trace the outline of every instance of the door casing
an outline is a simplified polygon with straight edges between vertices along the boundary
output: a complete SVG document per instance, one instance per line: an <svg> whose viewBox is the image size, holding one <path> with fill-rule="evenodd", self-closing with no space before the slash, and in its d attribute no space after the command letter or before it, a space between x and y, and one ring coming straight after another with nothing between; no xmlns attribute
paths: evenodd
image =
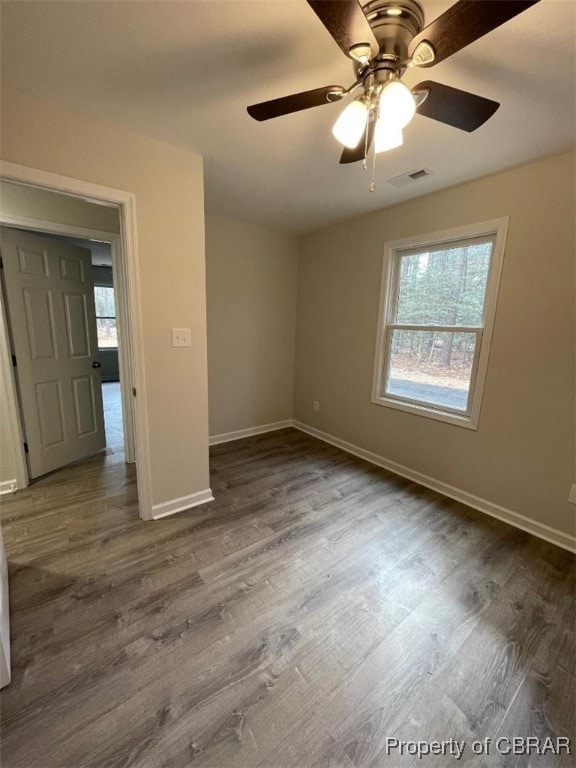
<svg viewBox="0 0 576 768"><path fill-rule="evenodd" d="M131 193L7 162L0 160L0 179L76 197L92 203L109 205L119 209L120 235L28 218L0 214L1 224L43 232L100 240L111 243L116 296L118 300L118 318L122 352L119 357L121 376L123 417L127 460L136 461L139 514L142 519L152 519L152 503L148 421L144 369L144 353L141 315L136 230L135 196ZM17 463L17 483L19 488L29 484L22 439L16 391L12 368L8 335L2 306L0 314L0 379L3 383L10 413L9 428L10 446Z"/></svg>

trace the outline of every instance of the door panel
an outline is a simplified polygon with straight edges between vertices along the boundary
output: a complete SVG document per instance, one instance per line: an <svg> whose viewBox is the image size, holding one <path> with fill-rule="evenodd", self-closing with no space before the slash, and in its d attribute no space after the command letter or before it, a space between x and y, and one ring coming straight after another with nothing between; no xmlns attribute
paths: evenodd
<svg viewBox="0 0 576 768"><path fill-rule="evenodd" d="M76 431L77 437L82 437L93 434L97 429L94 417L95 410L94 377L87 377L76 378L72 380L76 422Z"/></svg>
<svg viewBox="0 0 576 768"><path fill-rule="evenodd" d="M65 432L62 391L60 381L49 381L35 384L36 404L40 425L41 444L43 449L62 444L65 440Z"/></svg>
<svg viewBox="0 0 576 768"><path fill-rule="evenodd" d="M90 357L90 350L88 320L88 316L85 295L68 294L64 292L63 296L65 311L68 346L69 357L73 358Z"/></svg>
<svg viewBox="0 0 576 768"><path fill-rule="evenodd" d="M19 248L18 251L20 270L23 274L36 275L47 277L49 276L48 261L48 257L46 251L41 251L37 252L29 251Z"/></svg>
<svg viewBox="0 0 576 768"><path fill-rule="evenodd" d="M100 376L91 364L98 359L97 336L91 268L91 256L88 250L42 236L8 228L0 228L0 234L11 340L17 360L16 375L28 451L29 475L33 478L93 454L105 447L104 424Z"/></svg>
<svg viewBox="0 0 576 768"><path fill-rule="evenodd" d="M83 264L74 260L60 256L60 265L61 277L65 280L83 283L85 279L84 274Z"/></svg>

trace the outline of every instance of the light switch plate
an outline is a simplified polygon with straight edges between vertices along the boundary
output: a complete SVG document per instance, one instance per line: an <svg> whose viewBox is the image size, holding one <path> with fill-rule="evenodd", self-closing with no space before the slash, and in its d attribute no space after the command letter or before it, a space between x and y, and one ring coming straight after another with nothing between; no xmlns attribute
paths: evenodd
<svg viewBox="0 0 576 768"><path fill-rule="evenodd" d="M191 329L187 328L172 328L172 347L191 347Z"/></svg>

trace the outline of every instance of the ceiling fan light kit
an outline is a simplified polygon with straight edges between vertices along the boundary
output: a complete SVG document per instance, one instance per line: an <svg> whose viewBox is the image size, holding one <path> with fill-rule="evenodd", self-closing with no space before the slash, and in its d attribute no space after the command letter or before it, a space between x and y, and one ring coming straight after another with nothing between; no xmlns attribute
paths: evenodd
<svg viewBox="0 0 576 768"><path fill-rule="evenodd" d="M402 145L402 129L418 114L470 133L485 123L499 107L498 102L429 80L419 83L410 90L401 80L407 69L417 67L428 68L442 61L540 1L538 0L459 0L426 27L421 6L414 0L371 0L362 6L358 0L307 0L308 4L344 53L351 59L355 80L348 88L330 86L250 106L247 111L255 120L264 120L343 99L350 94L357 93L335 122L332 133L344 147L340 160L341 165L363 160L364 168L370 148L374 146L373 175L370 190L375 190L374 170L376 154Z"/></svg>
<svg viewBox="0 0 576 768"><path fill-rule="evenodd" d="M390 80L382 89L379 99L379 120L383 120L396 126L403 128L407 126L414 116L416 109L416 104L413 96L410 90L399 80Z"/></svg>
<svg viewBox="0 0 576 768"><path fill-rule="evenodd" d="M357 147L364 133L369 113L369 109L364 98L359 98L349 103L341 113L334 125L332 129L333 135L342 145L351 149Z"/></svg>

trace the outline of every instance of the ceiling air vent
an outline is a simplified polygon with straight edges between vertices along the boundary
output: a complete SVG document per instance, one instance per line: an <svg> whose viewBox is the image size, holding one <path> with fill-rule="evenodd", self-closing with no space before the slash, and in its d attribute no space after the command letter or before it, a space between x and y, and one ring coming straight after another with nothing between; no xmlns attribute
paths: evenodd
<svg viewBox="0 0 576 768"><path fill-rule="evenodd" d="M388 180L388 183L396 188L403 187L421 180L435 174L430 168L423 168L400 175Z"/></svg>

